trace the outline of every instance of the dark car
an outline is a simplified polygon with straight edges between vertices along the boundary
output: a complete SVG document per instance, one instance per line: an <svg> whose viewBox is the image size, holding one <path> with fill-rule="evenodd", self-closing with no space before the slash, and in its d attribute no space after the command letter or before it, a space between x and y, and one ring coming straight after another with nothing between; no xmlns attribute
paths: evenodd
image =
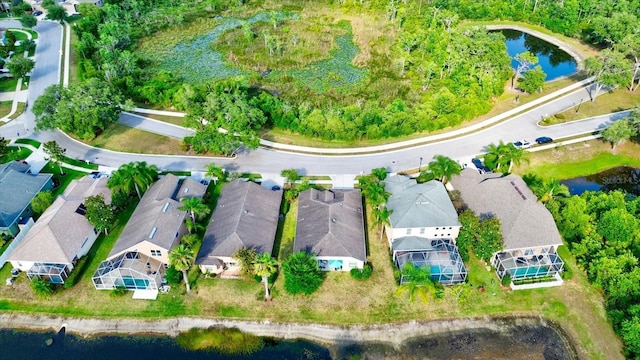
<svg viewBox="0 0 640 360"><path fill-rule="evenodd" d="M43 12L39 10L34 10L36 11L33 11L32 15L35 16L43 15L42 14Z"/></svg>
<svg viewBox="0 0 640 360"><path fill-rule="evenodd" d="M540 137L535 140L537 144L543 144L552 143L553 141L553 139L549 137L543 136L544 137Z"/></svg>
<svg viewBox="0 0 640 360"><path fill-rule="evenodd" d="M480 173L489 173L490 171L483 163L479 158L474 158L471 160L475 167L478 169Z"/></svg>

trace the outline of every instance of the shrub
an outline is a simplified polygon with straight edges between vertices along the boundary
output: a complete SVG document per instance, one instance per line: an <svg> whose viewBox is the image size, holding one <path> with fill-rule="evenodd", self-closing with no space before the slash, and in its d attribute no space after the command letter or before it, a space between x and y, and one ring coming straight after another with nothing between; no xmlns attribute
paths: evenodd
<svg viewBox="0 0 640 360"><path fill-rule="evenodd" d="M357 268L351 269L350 273L351 277L355 279L360 281L369 279L372 273L372 266L368 263L366 264L365 264L362 270Z"/></svg>
<svg viewBox="0 0 640 360"><path fill-rule="evenodd" d="M30 286L36 296L41 299L45 299L50 297L54 293L51 283L43 279L39 278L32 279L32 281Z"/></svg>
<svg viewBox="0 0 640 360"><path fill-rule="evenodd" d="M110 296L114 298L121 297L128 293L128 290L123 286L118 286L110 292Z"/></svg>
<svg viewBox="0 0 640 360"><path fill-rule="evenodd" d="M285 290L291 294L297 294L301 293L306 294L310 294L316 291L320 286L324 279L324 274L318 267L316 259L314 255L301 251L290 256L283 264L285 279Z"/></svg>
<svg viewBox="0 0 640 360"><path fill-rule="evenodd" d="M174 268L173 266L169 266L166 270L165 274L165 278L169 284L178 284L181 282L182 278L182 273Z"/></svg>
<svg viewBox="0 0 640 360"><path fill-rule="evenodd" d="M501 282L503 286L510 286L511 282L512 282L511 275L509 274L505 274L502 279Z"/></svg>

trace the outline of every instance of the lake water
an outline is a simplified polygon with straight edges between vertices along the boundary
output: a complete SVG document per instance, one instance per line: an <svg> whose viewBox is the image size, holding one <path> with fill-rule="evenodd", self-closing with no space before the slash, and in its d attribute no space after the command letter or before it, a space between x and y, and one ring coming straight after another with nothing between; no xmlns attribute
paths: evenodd
<svg viewBox="0 0 640 360"><path fill-rule="evenodd" d="M500 330L482 329L473 329L407 339L399 349L386 344L376 343L353 343L337 345L329 349L308 341L298 341L267 339L264 349L250 355L231 356L218 354L214 352L193 352L184 350L178 346L172 338L151 336L106 336L89 339L79 338L71 335L59 336L52 332L48 333L7 330L0 330L0 357L15 360L66 360L83 359L100 360L137 359L143 360L170 359L174 360L187 359L344 359L352 358L369 359L471 359L482 360L505 359L521 359L570 360L576 358L575 351L564 339L562 333L553 326L545 325L534 319L523 322L517 319L500 319L495 321ZM46 340L56 338L52 346L46 346Z"/></svg>
<svg viewBox="0 0 640 360"><path fill-rule="evenodd" d="M598 173L587 176L559 181L568 187L571 195L579 195L586 191L610 191L620 189L632 194L640 196L640 169L623 166L614 168Z"/></svg>
<svg viewBox="0 0 640 360"><path fill-rule="evenodd" d="M539 38L517 30L506 29L500 30L506 38L507 52L513 58L518 54L527 51L534 53L539 58L539 64L546 75L546 81L554 80L560 77L567 76L575 73L577 69L577 65L574 59L567 53L558 47ZM512 59L512 67L515 69L519 63Z"/></svg>

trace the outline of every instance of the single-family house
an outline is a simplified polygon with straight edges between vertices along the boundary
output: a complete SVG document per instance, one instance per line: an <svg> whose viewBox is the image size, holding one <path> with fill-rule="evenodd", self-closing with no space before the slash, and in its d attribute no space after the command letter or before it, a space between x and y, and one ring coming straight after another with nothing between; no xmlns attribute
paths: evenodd
<svg viewBox="0 0 640 360"><path fill-rule="evenodd" d="M362 205L362 197L360 189L348 190L341 190L335 189L322 191L314 189L308 189L299 194L297 221L293 252L305 251L315 255L320 269L326 271L349 271L354 268L362 269L366 260L366 245Z"/></svg>
<svg viewBox="0 0 640 360"><path fill-rule="evenodd" d="M399 175L393 175L384 180L385 190L390 194L385 207L391 212L385 228L394 263L401 270L407 262L419 267L425 266L430 270L431 278L444 284L457 284L465 281L467 272L455 242L461 228L456 211L443 184L435 180L420 184L414 179Z"/></svg>
<svg viewBox="0 0 640 360"><path fill-rule="evenodd" d="M537 201L537 198L520 177L514 174L507 175L497 174L480 174L474 169L468 168L451 180L452 186L459 191L466 205L480 217L497 217L500 221L504 244L504 249L495 253L491 261L500 280L508 274L512 280L520 280L530 278L543 278L552 280L524 286L529 287L553 286L562 284L560 274L563 269L563 262L557 253L558 247L563 244L561 237L552 216L543 204ZM512 285L514 289L520 288Z"/></svg>
<svg viewBox="0 0 640 360"><path fill-rule="evenodd" d="M85 219L86 209L83 203L87 197L99 195L103 196L106 203L110 203L111 193L106 186L107 178L96 178L88 175L78 180L73 180L65 190L41 216L29 230L19 244L11 253L8 258L14 268L25 272L30 279L40 278L56 284L63 284L79 259L87 254L98 236L98 231Z"/></svg>
<svg viewBox="0 0 640 360"><path fill-rule="evenodd" d="M11 236L17 235L20 230L20 225L26 222L32 216L31 201L38 192L49 190L53 188L52 174L41 174L33 175L29 173L30 166L26 162L18 161L13 161L8 163L0 165L0 234L7 234Z"/></svg>
<svg viewBox="0 0 640 360"><path fill-rule="evenodd" d="M133 297L155 298L169 260L167 255L171 249L178 244L182 236L188 232L185 223L187 212L179 209L182 198L193 197L201 198L206 193L206 186L193 179L189 178L182 180L171 174L167 174L147 189L108 256L106 260L101 263L93 276L93 282L96 289L107 289L124 288L138 291Z"/></svg>
<svg viewBox="0 0 640 360"><path fill-rule="evenodd" d="M195 262L203 273L212 273L224 278L231 278L238 277L240 273L239 262L234 258L234 254L244 247L252 249L258 254L267 253L272 254L277 229L281 203L283 194L282 190L270 190L252 182L238 179L224 186L218 199L216 208L207 227L200 249Z"/></svg>

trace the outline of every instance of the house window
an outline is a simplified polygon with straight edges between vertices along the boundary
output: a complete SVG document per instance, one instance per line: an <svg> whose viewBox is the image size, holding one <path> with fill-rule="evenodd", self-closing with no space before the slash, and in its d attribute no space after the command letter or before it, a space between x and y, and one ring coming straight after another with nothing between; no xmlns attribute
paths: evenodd
<svg viewBox="0 0 640 360"><path fill-rule="evenodd" d="M162 256L161 250L151 250L151 256L157 257Z"/></svg>
<svg viewBox="0 0 640 360"><path fill-rule="evenodd" d="M411 234L411 230L413 229L409 228L406 230L406 235L410 235Z"/></svg>
<svg viewBox="0 0 640 360"><path fill-rule="evenodd" d="M83 242L81 246L81 248L85 248L84 247L89 239L87 236Z"/></svg>
<svg viewBox="0 0 640 360"><path fill-rule="evenodd" d="M420 228L420 234L424 234L425 232L425 228Z"/></svg>

